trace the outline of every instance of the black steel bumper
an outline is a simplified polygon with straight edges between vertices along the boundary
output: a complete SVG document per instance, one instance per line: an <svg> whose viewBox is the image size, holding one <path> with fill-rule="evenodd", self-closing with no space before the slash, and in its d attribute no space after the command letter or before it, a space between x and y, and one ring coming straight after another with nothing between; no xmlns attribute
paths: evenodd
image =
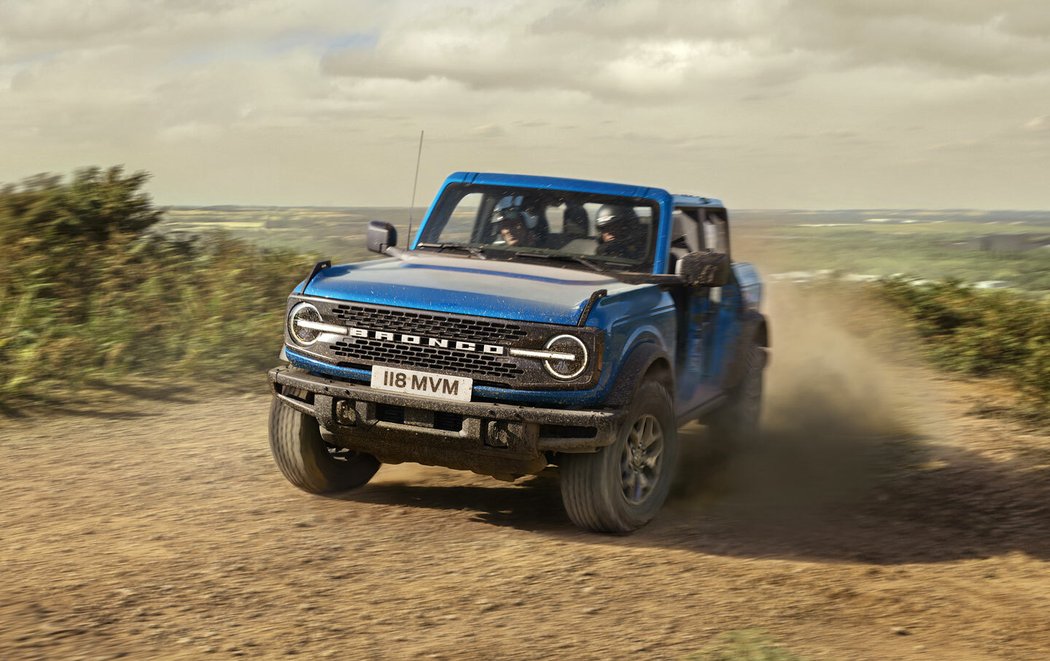
<svg viewBox="0 0 1050 661"><path fill-rule="evenodd" d="M385 463L410 461L470 470L491 475L525 474L537 472L547 465L547 452L592 452L614 441L624 412L620 410L571 410L479 402L458 402L393 393L314 375L293 367L277 367L268 372L275 396L287 405L317 419L329 441L340 446L371 453Z"/></svg>

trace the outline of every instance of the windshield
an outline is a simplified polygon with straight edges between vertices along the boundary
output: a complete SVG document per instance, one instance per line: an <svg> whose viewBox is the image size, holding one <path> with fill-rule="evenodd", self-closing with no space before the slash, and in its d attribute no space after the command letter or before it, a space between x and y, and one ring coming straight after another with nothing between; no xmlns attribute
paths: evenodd
<svg viewBox="0 0 1050 661"><path fill-rule="evenodd" d="M542 189L463 185L449 188L427 223L416 247L423 250L456 251L481 258L504 259L548 259L597 270L651 271L658 203L649 200Z"/></svg>

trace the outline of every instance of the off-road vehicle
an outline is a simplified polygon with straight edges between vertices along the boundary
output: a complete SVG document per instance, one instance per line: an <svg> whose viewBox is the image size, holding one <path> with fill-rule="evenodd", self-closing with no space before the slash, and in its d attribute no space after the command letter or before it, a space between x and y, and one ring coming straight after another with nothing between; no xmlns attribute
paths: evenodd
<svg viewBox="0 0 1050 661"><path fill-rule="evenodd" d="M270 422L270 445L277 464L290 482L311 493L337 492L365 485L383 463L418 462L513 479L557 466L565 509L575 524L594 531L627 532L650 522L668 495L679 454L678 427L696 419L712 427L717 442L739 442L753 436L759 416L770 332L760 310L761 284L751 265L731 262L728 215L719 199L671 194L663 189L558 178L484 173L455 173L447 178L406 250L398 248L393 226L373 220L367 230L368 247L388 258L343 265L319 263L288 299L282 366L269 371L274 394Z"/></svg>

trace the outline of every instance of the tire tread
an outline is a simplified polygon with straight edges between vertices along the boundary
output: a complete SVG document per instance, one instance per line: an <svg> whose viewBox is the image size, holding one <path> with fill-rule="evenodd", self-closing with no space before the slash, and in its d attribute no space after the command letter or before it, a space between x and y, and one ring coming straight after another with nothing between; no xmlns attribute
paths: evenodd
<svg viewBox="0 0 1050 661"><path fill-rule="evenodd" d="M379 468L380 462L371 455L359 452L346 462L332 459L320 434L320 430L315 419L287 406L275 396L271 405L269 424L269 445L277 467L288 481L300 489L309 493L322 494L348 490L366 484Z"/></svg>
<svg viewBox="0 0 1050 661"><path fill-rule="evenodd" d="M564 508L569 517L577 526L594 532L615 533L627 533L643 526L654 517L668 494L677 461L677 439L671 398L664 385L654 380L648 380L641 384L629 409L629 413L616 441L595 453L563 455L561 465L561 489ZM645 405L655 406L661 416L665 447L664 465L657 494L640 509L635 509L622 498L619 470L620 453L630 422L646 410Z"/></svg>

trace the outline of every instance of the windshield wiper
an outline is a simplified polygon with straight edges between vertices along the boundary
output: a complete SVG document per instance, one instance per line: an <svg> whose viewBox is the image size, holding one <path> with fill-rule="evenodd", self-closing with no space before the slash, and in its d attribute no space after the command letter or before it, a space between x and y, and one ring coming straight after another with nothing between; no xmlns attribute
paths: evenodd
<svg viewBox="0 0 1050 661"><path fill-rule="evenodd" d="M581 256L573 255L570 257L575 261L584 265L585 265L595 271L602 272L606 271L606 265L598 263Z"/></svg>
<svg viewBox="0 0 1050 661"><path fill-rule="evenodd" d="M447 250L457 250L467 252L473 257L477 257L481 259L487 259L482 248L459 243L445 242L437 243L421 242L417 244L417 248L424 248L437 250L439 252Z"/></svg>
<svg viewBox="0 0 1050 661"><path fill-rule="evenodd" d="M579 255L563 254L556 253L544 254L526 253L526 256L560 260L563 261L573 261L583 265L595 271L601 272L606 268L602 265Z"/></svg>
<svg viewBox="0 0 1050 661"><path fill-rule="evenodd" d="M624 262L609 260L595 261L581 255L561 253L545 253L517 252L514 254L526 257L532 257L565 261L573 261L583 265L597 272L605 272L609 264L627 265L629 262Z"/></svg>

